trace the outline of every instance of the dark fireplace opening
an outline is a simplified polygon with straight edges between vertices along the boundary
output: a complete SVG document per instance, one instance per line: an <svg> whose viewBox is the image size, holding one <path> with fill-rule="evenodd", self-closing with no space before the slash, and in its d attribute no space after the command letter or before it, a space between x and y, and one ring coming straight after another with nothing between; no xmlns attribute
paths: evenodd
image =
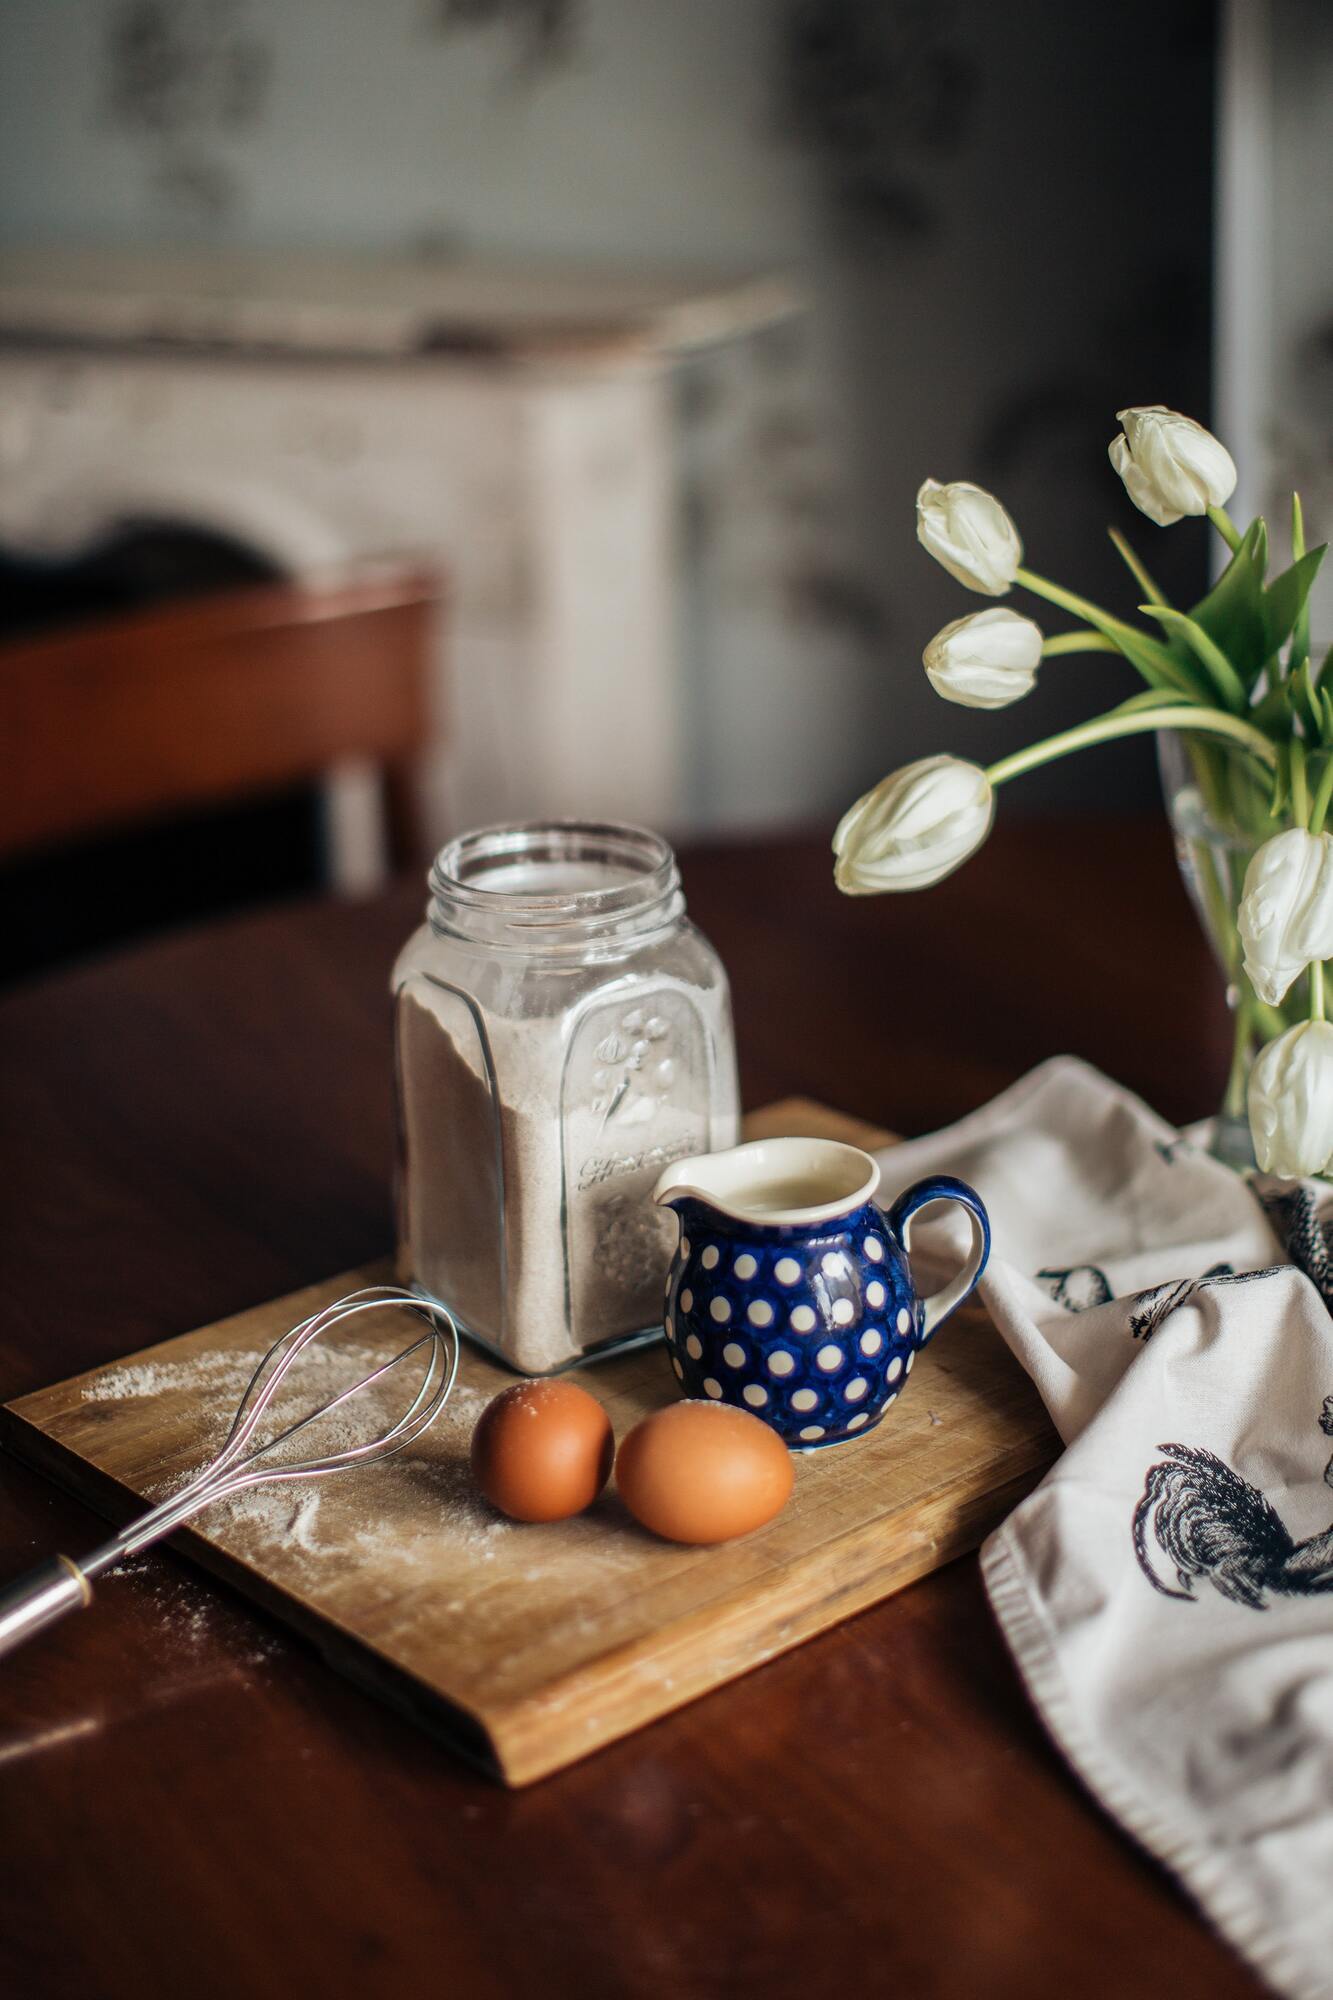
<svg viewBox="0 0 1333 2000"><path fill-rule="evenodd" d="M327 879L323 797L315 785L292 791L174 815L168 820L108 830L104 835L9 858L0 864L0 982L14 982L177 926L316 889ZM234 539L193 525L132 518L69 558L52 558L0 546L0 671L6 643L173 601L283 580L283 570L257 550Z"/></svg>
<svg viewBox="0 0 1333 2000"><path fill-rule="evenodd" d="M124 612L237 587L282 580L284 571L259 551L231 537L193 525L148 518L128 518L73 555L53 558L0 546L0 643Z"/></svg>

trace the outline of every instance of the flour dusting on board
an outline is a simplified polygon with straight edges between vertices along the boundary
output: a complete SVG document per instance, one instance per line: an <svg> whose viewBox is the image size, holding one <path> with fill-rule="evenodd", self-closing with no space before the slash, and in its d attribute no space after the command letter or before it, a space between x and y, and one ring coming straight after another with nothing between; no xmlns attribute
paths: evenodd
<svg viewBox="0 0 1333 2000"><path fill-rule="evenodd" d="M635 1558L635 1541L608 1534L594 1519L562 1524L563 1533L518 1526L497 1514L473 1488L468 1462L471 1431L490 1397L461 1378L432 1428L400 1457L306 1482L269 1481L213 1505L197 1527L223 1548L304 1594L316 1586L329 1593L352 1587L387 1606L400 1597L437 1602L442 1615L457 1607L455 1593L525 1538L523 1576L528 1583L569 1583L579 1597L596 1574L618 1571ZM199 1449L159 1484L163 1493L179 1485L220 1445L260 1353L205 1350L181 1359L130 1363L111 1368L82 1385L82 1400L89 1404L170 1402L173 1430L179 1435L184 1408ZM266 1423L277 1430L370 1372L393 1352L351 1342L312 1344L303 1352ZM292 1444L298 1455L346 1450L394 1420L416 1386L409 1364L399 1385L390 1376L322 1420Z"/></svg>

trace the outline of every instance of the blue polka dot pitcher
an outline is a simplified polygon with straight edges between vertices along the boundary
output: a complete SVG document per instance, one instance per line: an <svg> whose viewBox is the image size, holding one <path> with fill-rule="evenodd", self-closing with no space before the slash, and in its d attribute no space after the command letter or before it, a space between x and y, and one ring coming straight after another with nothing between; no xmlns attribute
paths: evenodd
<svg viewBox="0 0 1333 2000"><path fill-rule="evenodd" d="M917 1352L975 1287L990 1253L987 1212L975 1191L954 1177L935 1176L915 1182L884 1212L874 1202L881 1171L869 1154L841 1142L801 1138L765 1139L677 1162L659 1177L652 1199L676 1211L682 1229L667 1281L665 1329L673 1368L685 1396L726 1401L762 1417L796 1450L818 1449L854 1439L877 1426L905 1388ZM941 1200L959 1202L971 1219L971 1248L961 1271L924 1301L917 1295L908 1260L910 1225L918 1211Z"/></svg>

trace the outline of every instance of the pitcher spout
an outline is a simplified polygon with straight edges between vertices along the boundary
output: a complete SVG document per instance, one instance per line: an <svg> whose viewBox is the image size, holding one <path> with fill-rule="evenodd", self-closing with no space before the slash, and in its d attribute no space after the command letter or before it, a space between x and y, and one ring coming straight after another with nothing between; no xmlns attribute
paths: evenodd
<svg viewBox="0 0 1333 2000"><path fill-rule="evenodd" d="M837 1219L872 1200L878 1186L879 1168L873 1159L856 1147L833 1141L793 1137L749 1141L728 1150L685 1158L666 1168L654 1186L653 1201L677 1209L691 1199L719 1216L764 1227L788 1227Z"/></svg>
<svg viewBox="0 0 1333 2000"><path fill-rule="evenodd" d="M711 1198L706 1189L699 1184L699 1176L707 1171L710 1155L694 1155L673 1163L663 1170L653 1188L652 1199L655 1204L675 1208L690 1200L708 1203Z"/></svg>

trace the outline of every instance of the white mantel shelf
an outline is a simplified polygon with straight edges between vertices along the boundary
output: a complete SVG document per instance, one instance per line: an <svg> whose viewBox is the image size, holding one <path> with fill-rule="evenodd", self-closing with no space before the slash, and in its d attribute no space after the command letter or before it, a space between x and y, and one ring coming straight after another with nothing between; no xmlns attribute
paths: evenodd
<svg viewBox="0 0 1333 2000"><path fill-rule="evenodd" d="M710 272L602 270L553 263L503 264L444 258L403 259L133 248L66 249L0 248L0 338L23 341L271 351L367 358L466 354L531 365L662 363L698 347L745 335L801 309L798 287L782 276Z"/></svg>

